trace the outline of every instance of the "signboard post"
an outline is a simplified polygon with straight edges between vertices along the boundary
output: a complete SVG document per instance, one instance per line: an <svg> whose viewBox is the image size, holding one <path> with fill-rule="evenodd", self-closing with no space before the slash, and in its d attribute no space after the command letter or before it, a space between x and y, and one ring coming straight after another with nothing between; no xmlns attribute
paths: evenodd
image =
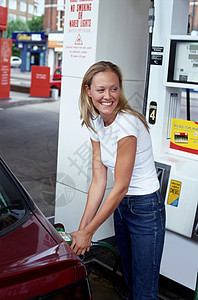
<svg viewBox="0 0 198 300"><path fill-rule="evenodd" d="M11 40L2 38L1 40L0 38L0 99L6 99L10 97L10 60L12 48L12 44Z"/></svg>
<svg viewBox="0 0 198 300"><path fill-rule="evenodd" d="M35 97L50 97L50 69L49 67L37 66L32 66L31 79L31 85L30 92L30 96Z"/></svg>

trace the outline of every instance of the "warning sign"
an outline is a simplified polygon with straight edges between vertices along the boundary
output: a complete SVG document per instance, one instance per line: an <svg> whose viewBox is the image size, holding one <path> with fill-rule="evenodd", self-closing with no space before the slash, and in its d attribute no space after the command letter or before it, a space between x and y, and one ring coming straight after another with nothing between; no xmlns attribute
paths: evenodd
<svg viewBox="0 0 198 300"><path fill-rule="evenodd" d="M168 204L172 206L178 207L179 203L179 200L181 188L181 182L179 181L171 180L169 192L167 203Z"/></svg>
<svg viewBox="0 0 198 300"><path fill-rule="evenodd" d="M63 75L74 76L83 76L88 67L95 62L96 48L96 41L98 21L98 16L99 0L67 0L66 3L65 13L66 13L65 19L64 36L64 44L63 48L65 60L63 67Z"/></svg>
<svg viewBox="0 0 198 300"><path fill-rule="evenodd" d="M83 45L82 39L80 34L78 34L75 44L76 45Z"/></svg>

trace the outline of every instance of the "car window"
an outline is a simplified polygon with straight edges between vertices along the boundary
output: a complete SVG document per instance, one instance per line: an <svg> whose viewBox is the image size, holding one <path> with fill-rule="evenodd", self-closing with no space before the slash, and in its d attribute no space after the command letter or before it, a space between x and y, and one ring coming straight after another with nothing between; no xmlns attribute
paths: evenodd
<svg viewBox="0 0 198 300"><path fill-rule="evenodd" d="M55 73L58 75L61 75L61 69L57 69Z"/></svg>
<svg viewBox="0 0 198 300"><path fill-rule="evenodd" d="M18 223L22 224L21 223L21 222L26 214L27 208L23 200L22 196L12 180L11 179L1 168L0 170L0 236L1 236L12 230L16 228Z"/></svg>

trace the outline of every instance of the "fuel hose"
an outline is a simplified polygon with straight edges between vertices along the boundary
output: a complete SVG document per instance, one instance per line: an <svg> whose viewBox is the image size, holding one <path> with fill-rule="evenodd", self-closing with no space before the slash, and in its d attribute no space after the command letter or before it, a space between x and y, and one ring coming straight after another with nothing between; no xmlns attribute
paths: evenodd
<svg viewBox="0 0 198 300"><path fill-rule="evenodd" d="M105 248L107 249L114 255L115 261L113 268L113 272L112 283L115 290L119 295L122 299L129 299L124 295L123 295L118 286L117 279L117 273L119 269L121 273L123 278L124 278L123 269L122 271L122 266L119 254L115 248L109 243L101 241L95 242L92 241L91 243L91 247L90 249L98 248L99 247ZM56 224L54 224L55 229L56 229L64 240L71 246L72 238L69 233L65 232L64 226L60 223ZM83 260L84 256L84 254L81 259Z"/></svg>
<svg viewBox="0 0 198 300"><path fill-rule="evenodd" d="M91 248L101 247L104 248L108 249L114 256L115 260L115 263L113 268L113 272L112 283L114 287L114 288L119 295L122 299L128 299L128 297L127 297L121 292L119 286L118 288L117 277L116 275L118 270L120 270L121 273L123 278L124 278L124 275L121 262L120 256L116 249L110 244L106 242L100 241L97 242L91 242Z"/></svg>

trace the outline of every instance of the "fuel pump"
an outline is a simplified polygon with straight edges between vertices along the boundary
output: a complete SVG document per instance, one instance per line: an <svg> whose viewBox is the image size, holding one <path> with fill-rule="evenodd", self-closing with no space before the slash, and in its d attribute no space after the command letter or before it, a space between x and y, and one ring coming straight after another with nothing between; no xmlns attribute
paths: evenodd
<svg viewBox="0 0 198 300"><path fill-rule="evenodd" d="M182 130L172 130L172 127L181 129L181 126L192 126L179 123L182 89L195 87L198 81L194 79L186 82L186 71L179 75L179 81L176 76L171 79L172 73L170 55L177 60L178 56L171 51L172 40L187 40L189 0L168 0L152 1L144 0L140 1L132 0L121 1L101 0L93 0L89 6L90 10L79 12L79 1L66 1L66 10L64 32L64 46L62 88L60 108L60 118L58 152L55 213L55 221L65 224L68 232L75 231L78 227L86 202L88 190L91 179L91 155L89 141L89 136L85 128L81 128L78 107L78 102L82 79L89 66L98 60L110 60L119 65L124 75L124 88L130 104L139 111L142 109L146 61L147 21L150 4L155 4L155 22L150 35L150 49L149 64L147 65L149 77L145 89L146 101L144 105L145 114L150 126L155 161L162 192L166 206L167 215L165 244L161 267L161 274L191 289L195 289L198 265L197 261L198 245L196 238L198 229L197 222L198 215L197 208L198 165L197 154L182 149L188 147L186 141L192 141L190 129L187 138ZM100 240L114 235L113 222L111 216L100 228L94 236L94 240ZM106 195L113 186L112 178L109 174ZM179 139L183 141L182 145L178 144ZM121 18L124 22L118 22ZM195 122L192 128L196 128ZM183 147L178 149L178 145Z"/></svg>
<svg viewBox="0 0 198 300"><path fill-rule="evenodd" d="M197 62L198 54L198 38L187 35L188 21L189 1L185 0L171 0L169 1L156 1L155 6L155 24L153 34L153 40L151 57L150 76L146 116L149 124L152 138L154 152L154 156L162 193L165 202L166 210L166 232L165 243L161 266L161 274L191 289L195 290L198 265L197 261L198 241L198 215L197 208L198 198L197 194L198 178L197 172L198 168L198 141L197 137L198 133L198 111L196 120L184 120L180 119L181 109L182 91L186 89L194 89L198 87L198 66Z"/></svg>

